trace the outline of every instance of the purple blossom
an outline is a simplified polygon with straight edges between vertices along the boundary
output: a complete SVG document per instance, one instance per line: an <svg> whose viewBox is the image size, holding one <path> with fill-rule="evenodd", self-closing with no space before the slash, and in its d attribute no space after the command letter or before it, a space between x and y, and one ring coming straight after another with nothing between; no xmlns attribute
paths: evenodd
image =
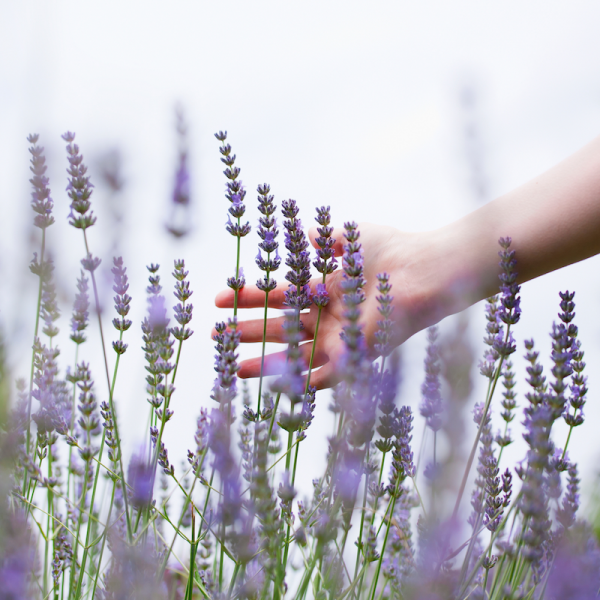
<svg viewBox="0 0 600 600"><path fill-rule="evenodd" d="M185 264L183 258L174 262L175 268L173 274L176 282L174 295L180 302L173 307L175 319L181 327L175 327L171 328L171 332L175 338L181 342L192 336L193 332L187 325L192 320L193 305L186 302L193 293L189 287L189 281L186 280L189 272L185 270Z"/></svg>
<svg viewBox="0 0 600 600"><path fill-rule="evenodd" d="M69 182L66 189L71 200L69 220L71 225L84 231L97 221L92 212L88 212L91 206L90 199L94 186L89 182L90 178L87 174L87 167L83 162L83 156L80 154L78 145L73 143L75 138L75 134L67 131L62 137L67 143L66 149L68 157L69 165L67 172L69 176ZM84 265L87 270L94 270L89 268Z"/></svg>
<svg viewBox="0 0 600 600"><path fill-rule="evenodd" d="M377 275L378 282L377 287L379 294L376 298L378 302L378 311L383 319L377 321L378 329L375 334L376 341L375 350L384 357L388 356L391 350L391 335L393 322L390 318L394 308L392 305L393 298L390 294L392 287L389 281L390 277L387 273L382 273Z"/></svg>
<svg viewBox="0 0 600 600"><path fill-rule="evenodd" d="M30 586L31 574L36 566L36 545L24 514L20 509L9 513L4 507L2 511L3 543L0 552L0 582L2 583L0 591L0 598L8 600L17 600L31 598L34 593Z"/></svg>
<svg viewBox="0 0 600 600"><path fill-rule="evenodd" d="M266 293L272 291L276 288L277 282L269 275L280 267L281 260L278 253L278 248L279 244L276 240L278 233L277 226L277 222L274 216L276 206L273 201L275 196L270 195L270 186L266 183L257 187L259 204L259 210L262 216L259 219L259 223L258 234L260 238L258 253L255 260L259 268L266 273L265 277L261 280L257 281L257 287ZM266 259L261 255L261 250L267 253ZM272 252L275 252L275 257L271 257Z"/></svg>
<svg viewBox="0 0 600 600"><path fill-rule="evenodd" d="M360 236L356 223L352 222L344 224L346 230L345 235L347 243L344 247L343 267L344 271L341 284L343 293L344 315L346 322L343 328L342 337L345 343L346 352L342 362L342 368L344 379L351 383L355 378L358 372L357 368L366 359L366 345L362 328L359 322L360 316L360 305L365 301L364 287L366 283L363 274L362 248L358 241Z"/></svg>
<svg viewBox="0 0 600 600"><path fill-rule="evenodd" d="M317 228L319 235L315 240L318 246L317 253L317 258L313 263L317 271L325 275L333 272L338 266L335 257L335 252L334 247L336 239L331 237L334 228L330 226L331 219L329 206L323 206L317 209L317 215L316 220L319 225Z"/></svg>
<svg viewBox="0 0 600 600"><path fill-rule="evenodd" d="M53 201L50 196L49 179L45 174L47 169L45 162L44 148L37 145L39 138L39 134L30 134L27 139L31 146L29 149L31 156L30 162L31 162L30 170L34 176L29 180L33 187L31 204L36 215L34 219L34 225L43 230L53 224L55 220L52 215Z"/></svg>
<svg viewBox="0 0 600 600"><path fill-rule="evenodd" d="M142 509L150 505L152 498L154 479L154 475L152 467L144 456L143 452L132 455L128 469L128 483L131 488L131 493L130 500L132 505L138 509Z"/></svg>
<svg viewBox="0 0 600 600"><path fill-rule="evenodd" d="M215 369L218 374L214 384L212 398L224 407L232 402L237 393L236 387L238 366L237 361L238 356L236 352L239 345L241 334L237 329L237 320L235 317L228 320L227 326L225 323L216 323L217 335L213 337L217 343L216 347L217 353L215 357Z"/></svg>
<svg viewBox="0 0 600 600"><path fill-rule="evenodd" d="M289 307L298 311L309 308L312 302L309 285L310 277L310 258L308 250L308 243L300 221L297 217L299 209L295 200L283 200L282 205L282 211L285 218L284 222L285 232L285 245L288 251L286 264L290 269L285 277L290 284L288 288L284 293L285 297L284 304Z"/></svg>
<svg viewBox="0 0 600 600"><path fill-rule="evenodd" d="M92 273L96 270L101 263L101 259L90 254L85 258L80 261L84 269Z"/></svg>
<svg viewBox="0 0 600 600"><path fill-rule="evenodd" d="M53 324L60 316L60 312L58 308L56 288L53 282L50 274L42 279L42 291L40 313L40 317L44 322L43 333L52 339L59 333L59 329ZM52 266L52 260L48 261L49 266Z"/></svg>
<svg viewBox="0 0 600 600"><path fill-rule="evenodd" d="M313 297L313 302L317 307L322 308L326 306L329 302L329 295L326 288L325 284L320 283L316 284L315 293Z"/></svg>
<svg viewBox="0 0 600 600"><path fill-rule="evenodd" d="M68 424L71 420L71 404L65 382L59 378L58 373L57 358L60 350L48 348L41 344L37 338L34 343L34 371L32 397L40 402L40 408L31 416L37 425L38 433L43 434L54 432L66 433Z"/></svg>
<svg viewBox="0 0 600 600"><path fill-rule="evenodd" d="M214 136L223 143L219 148L221 155L221 161L227 166L223 172L228 180L226 186L226 198L232 203L228 211L230 215L237 219L237 223L233 223L229 220L226 228L229 233L235 237L241 238L248 234L251 229L249 223L241 224L240 220L243 216L245 212L245 206L243 203L246 193L241 180L238 179L240 173L240 169L234 165L236 159L236 155L232 154L230 144L224 144L228 133L224 132L218 132Z"/></svg>
<svg viewBox="0 0 600 600"><path fill-rule="evenodd" d="M112 322L114 326L118 331L123 332L130 328L132 321L125 318L129 314L131 298L127 293L129 288L128 277L126 273L126 269L123 265L123 261L122 257L116 257L112 260L114 265L111 270L113 274L114 278L113 290L116 294L114 298L115 305L115 309L120 318L114 318ZM127 345L120 340L113 342L113 347L118 354L122 354L127 350Z"/></svg>
<svg viewBox="0 0 600 600"><path fill-rule="evenodd" d="M443 408L440 390L441 386L439 377L441 369L439 358L439 348L436 343L438 336L438 330L436 326L428 328L427 337L428 343L426 352L425 365L425 380L421 387L422 400L420 406L420 414L427 420L427 426L436 432L442 427L442 416Z"/></svg>
<svg viewBox="0 0 600 600"><path fill-rule="evenodd" d="M575 463L570 463L568 467L568 481L567 490L562 502L562 506L557 510L557 519L565 529L572 527L575 522L577 511L580 505L579 488L580 481L578 477L577 467Z"/></svg>
<svg viewBox="0 0 600 600"><path fill-rule="evenodd" d="M499 314L500 319L509 326L515 324L519 321L521 312L519 293L520 287L516 282L518 274L515 269L517 262L515 258L515 251L509 249L512 241L510 237L498 239L502 250L498 253L501 259L499 264L502 272L499 277L501 282L501 308Z"/></svg>
<svg viewBox="0 0 600 600"><path fill-rule="evenodd" d="M413 416L410 407L406 406L402 406L399 410L395 409L394 435L390 481L388 488L389 493L395 493L400 492L402 483L406 477L413 477L415 473L415 468L413 458L413 453L411 449Z"/></svg>
<svg viewBox="0 0 600 600"><path fill-rule="evenodd" d="M82 270L80 277L77 281L77 286L78 292L76 295L73 307L73 314L71 318L71 333L70 337L76 344L80 344L84 342L86 338L83 332L87 328L89 317L89 300L88 291L89 287L88 280Z"/></svg>

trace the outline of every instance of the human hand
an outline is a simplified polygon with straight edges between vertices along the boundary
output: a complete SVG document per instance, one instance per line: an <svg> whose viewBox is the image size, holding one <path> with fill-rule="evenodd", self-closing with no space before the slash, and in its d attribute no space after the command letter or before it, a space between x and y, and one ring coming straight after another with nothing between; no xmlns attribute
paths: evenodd
<svg viewBox="0 0 600 600"><path fill-rule="evenodd" d="M362 223L358 227L364 255L365 300L361 307L361 322L369 351L375 359L375 334L380 316L377 309L377 274L387 272L390 276L394 301L392 345L397 346L416 332L445 316L435 302L436 293L430 293L429 286L441 280L428 274L427 262L428 234L405 233L391 227ZM319 326L310 384L320 389L333 386L339 381L337 366L345 348L340 334L344 325L344 305L341 284L343 271L341 267L325 278L330 303L322 310ZM308 365L313 346L318 309L314 304L309 312L301 313L303 342L301 346L304 362ZM238 305L239 309L264 307L265 293L253 285L247 285L239 292ZM240 321L241 343L262 343L264 319ZM266 330L266 342L285 343L285 336L283 328L284 316L268 318ZM285 361L285 351L265 356L264 375L280 374ZM241 361L238 375L242 378L260 377L261 356ZM268 295L268 308L284 309L284 293L288 283L280 281L279 286ZM233 308L234 291L225 289L216 296L215 303L219 308ZM336 228L332 235L336 240L335 249L336 257L341 258L345 241L343 228ZM312 245L316 247L317 229L311 229L308 234ZM322 282L322 277L310 281L311 292L315 292L316 285Z"/></svg>

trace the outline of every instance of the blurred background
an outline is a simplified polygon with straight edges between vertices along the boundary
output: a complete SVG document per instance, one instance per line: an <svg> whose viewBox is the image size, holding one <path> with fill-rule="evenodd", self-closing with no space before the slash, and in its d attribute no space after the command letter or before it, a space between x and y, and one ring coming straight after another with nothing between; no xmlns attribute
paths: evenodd
<svg viewBox="0 0 600 600"><path fill-rule="evenodd" d="M200 406L211 408L210 392L214 377L211 326L231 313L215 309L213 298L233 273L236 243L225 231L228 205L215 131L227 130L247 192L247 217L255 228L258 215L254 191L258 183L269 182L278 204L286 197L298 200L304 223L312 222L315 205L331 205L334 223L366 220L416 232L440 227L543 172L600 133L600 53L598 45L600 6L597 1L476 2L341 1L119 2L14 2L0 1L0 278L0 320L8 345L8 362L14 376L28 377L38 281L27 268L40 240L29 204L28 133L38 132L45 147L57 223L47 231L62 306L61 365L72 365L75 350L68 338L68 325L83 248L81 233L67 225L66 160L62 132L75 131L95 187L92 207L99 221L89 232L91 251L103 259L99 272L107 331L113 315L110 268L114 254L123 256L131 281L133 327L124 335L131 348L123 358L115 394L129 451L146 439L146 404L140 323L145 311L146 264L160 262L163 286L171 304L173 259L185 258L193 293L195 335L184 345L172 420L166 429L166 442L175 463L191 445ZM551 325L557 314L559 290L576 290L577 320L588 366L589 392L585 423L572 438L569 456L579 462L588 496L595 483L600 446L596 432L600 423L600 256L523 285L523 318L514 331L520 347L515 357L520 407L524 405L523 339L534 337L548 365ZM479 304L462 315L447 319L440 328L447 341L463 331L461 356L477 361L483 352L484 308ZM331 420L326 393L320 395L311 443L301 452L302 487L321 472ZM418 409L425 340L423 332L404 344L402 401ZM465 416L482 397L484 384L476 369L461 365L460 385L473 395L462 404ZM104 391L96 327L92 321L80 357L94 365L100 399ZM173 206L173 188L183 152L190 175L189 204ZM255 281L256 231L243 240L247 281ZM507 453L511 462L523 456L522 443ZM471 440L476 430L469 420L464 439ZM258 347L242 349L242 356L256 355ZM520 418L514 422L514 436L520 438ZM423 426L417 421L416 445Z"/></svg>

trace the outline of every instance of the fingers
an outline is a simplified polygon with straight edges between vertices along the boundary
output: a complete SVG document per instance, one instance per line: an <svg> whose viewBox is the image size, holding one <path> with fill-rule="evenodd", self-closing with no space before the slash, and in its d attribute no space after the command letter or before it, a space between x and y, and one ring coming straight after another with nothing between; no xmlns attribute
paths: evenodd
<svg viewBox="0 0 600 600"><path fill-rule="evenodd" d="M238 329L241 333L241 343L257 343L263 341L264 323L264 319L258 319L240 322ZM285 322L285 317L269 318L266 323L266 342L285 343L287 342L285 331L283 325ZM302 328L300 332L301 342L312 338L314 334L315 316L313 313L301 314Z"/></svg>
<svg viewBox="0 0 600 600"><path fill-rule="evenodd" d="M263 307L265 302L265 293L254 285L248 285L240 290L238 296L238 308L252 308ZM268 306L272 308L285 308L283 304L285 299L284 292L287 288L287 282L279 283L279 287L269 293L268 300ZM215 305L220 308L233 308L235 295L234 290L228 289L219 292L215 298Z"/></svg>
<svg viewBox="0 0 600 600"><path fill-rule="evenodd" d="M263 375L279 375L284 374L287 370L287 359L286 352L283 351L265 356ZM261 357L256 357L241 362L239 366L238 376L243 379L259 377L261 373ZM313 344L311 342L300 345L301 359L306 369L308 366ZM326 353L317 349L313 361L313 368L319 367L325 364L329 359Z"/></svg>

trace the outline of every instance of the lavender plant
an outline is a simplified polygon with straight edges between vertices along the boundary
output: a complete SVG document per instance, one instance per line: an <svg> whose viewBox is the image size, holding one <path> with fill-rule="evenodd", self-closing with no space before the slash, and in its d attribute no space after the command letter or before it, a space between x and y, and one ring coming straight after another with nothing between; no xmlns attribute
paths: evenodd
<svg viewBox="0 0 600 600"><path fill-rule="evenodd" d="M39 280L30 381L19 381L17 399L3 415L0 443L0 489L9 491L0 506L0 596L62 599L99 598L315 599L531 598L595 597L600 584L600 555L588 526L578 515L580 498L578 470L567 451L573 432L583 424L587 389L584 356L574 319L574 292L561 292L559 320L552 328L552 368L546 376L533 341L525 341L528 393L519 399L510 355L518 351L512 329L521 318L516 257L509 238L500 239L500 294L487 300L486 350L479 369L488 382L485 397L474 407L474 441L452 506L437 480L442 464L438 442L446 414L438 329L429 329L420 412L433 434L432 463L425 469L433 492L429 501L420 494L412 445L414 417L411 407L397 405L401 363L391 344L394 322L392 280L385 272L377 276L379 314L374 360L367 347L360 311L367 294L359 227L353 221L344 225L344 255L336 258L329 206L317 208L316 258L311 259L296 200L281 201L287 265L283 326L287 347L279 376L271 380L265 365L269 295L278 286L272 275L279 268L277 209L269 184L258 185L260 246L255 261L264 275L256 287L265 294L260 376L255 410L250 388L239 384L238 351L241 335L237 311L243 285L241 241L251 230L243 221L245 192L225 133L219 133L221 159L227 166L228 232L236 238L236 269L227 282L234 292L233 316L215 326L215 377L211 408L202 406L186 461L180 468L167 448L164 432L180 400L175 386L184 342L192 335L192 291L183 259L174 262L173 327L157 264L148 265L147 314L141 323L149 426L145 445L125 458L115 391L121 360L126 360L132 299L123 258L113 260L114 318L113 362L107 351L96 274L101 262L91 254L87 231L96 222L91 209L92 184L74 135L67 132L69 223L83 233L82 265L70 323L71 367L61 374L56 340L60 310L46 248L46 230L54 221L44 156L36 135L31 136L34 225L42 230L41 249L30 267ZM317 354L319 323L329 301L328 279L340 262L342 267L343 353L332 408L334 423L322 474L314 479L312 497L302 497L296 485L302 443L311 434L318 391L310 385ZM517 465L504 465L519 403L523 408L527 456ZM96 312L104 365L85 363L80 355L87 341L90 312ZM460 527L461 504L477 457L468 526ZM311 306L315 318L313 344L302 344L303 319ZM564 443L556 439L554 425L563 418L568 430ZM504 427L494 436L492 412L499 412ZM106 386L95 381L98 370L105 372ZM311 284L311 261L320 278ZM280 443L281 430L287 432L287 443ZM3 386L2 407L8 403Z"/></svg>

